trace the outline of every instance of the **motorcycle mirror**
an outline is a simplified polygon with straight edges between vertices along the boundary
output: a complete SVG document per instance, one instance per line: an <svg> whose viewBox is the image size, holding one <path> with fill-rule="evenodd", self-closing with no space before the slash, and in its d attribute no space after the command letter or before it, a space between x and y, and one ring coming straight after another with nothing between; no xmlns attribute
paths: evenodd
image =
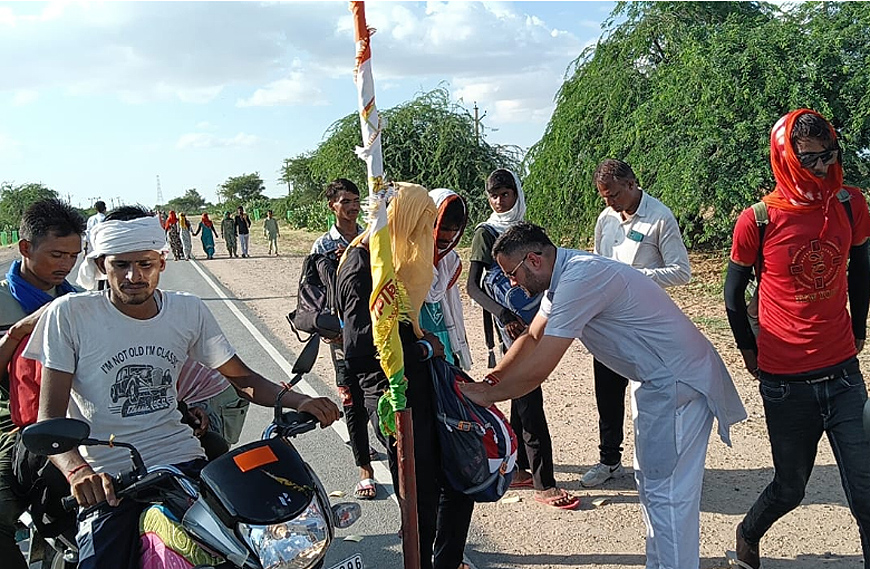
<svg viewBox="0 0 870 569"><path fill-rule="evenodd" d="M38 422L27 427L22 432L22 440L27 450L34 454L45 456L59 454L72 450L84 442L90 436L90 428L88 423L76 419L62 418L55 418Z"/></svg>
<svg viewBox="0 0 870 569"><path fill-rule="evenodd" d="M334 526L340 529L344 529L355 523L361 516L361 507L358 503L342 502L331 506L333 516Z"/></svg>
<svg viewBox="0 0 870 569"><path fill-rule="evenodd" d="M315 364L319 350L320 336L314 333L307 341L306 344L294 363L292 373L299 376L309 373Z"/></svg>

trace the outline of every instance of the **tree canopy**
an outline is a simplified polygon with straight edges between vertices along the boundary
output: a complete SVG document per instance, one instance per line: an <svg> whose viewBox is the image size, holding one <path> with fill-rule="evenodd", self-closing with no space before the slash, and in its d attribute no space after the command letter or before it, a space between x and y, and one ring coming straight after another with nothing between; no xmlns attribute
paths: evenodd
<svg viewBox="0 0 870 569"><path fill-rule="evenodd" d="M870 145L870 41L870 5L859 3L806 3L783 12L771 5L755 2L620 2L606 23L602 38L578 57L557 96L557 105L544 136L525 157L529 173L526 183L530 219L546 226L555 239L574 244L587 244L602 204L591 178L597 163L606 158L619 158L631 164L643 188L666 203L676 214L689 245L718 245L728 241L735 216L774 187L769 162L769 131L777 119L792 109L810 107L828 117L841 134L846 181L867 187L870 177L867 149Z"/></svg>
<svg viewBox="0 0 870 569"><path fill-rule="evenodd" d="M218 192L223 201L227 202L244 204L249 202L266 199L263 193L266 189L263 181L257 172L250 174L246 174L229 178L219 187Z"/></svg>
<svg viewBox="0 0 870 569"><path fill-rule="evenodd" d="M205 208L211 205L205 200L195 188L190 188L180 197L174 198L170 200L163 209L169 210L173 210L177 212L194 213L199 213Z"/></svg>
<svg viewBox="0 0 870 569"><path fill-rule="evenodd" d="M23 212L32 204L38 200L50 198L58 198L57 192L40 183L28 183L17 185L9 183L3 183L0 187L0 230L5 228L18 229Z"/></svg>
<svg viewBox="0 0 870 569"><path fill-rule="evenodd" d="M386 124L382 134L382 143L386 175L390 180L415 182L430 188L449 187L469 201L472 219L480 219L488 209L483 192L483 183L491 171L501 167L515 169L519 167L519 151L515 147L492 145L475 135L475 120L468 110L453 102L447 89L440 88L419 95L411 101L379 112ZM281 179L293 186L291 198L302 204L321 198L323 190L330 180L340 177L348 178L357 184L363 194L367 193L367 175L364 162L356 156L354 149L361 144L359 117L356 111L335 122L327 131L317 149L285 160Z"/></svg>

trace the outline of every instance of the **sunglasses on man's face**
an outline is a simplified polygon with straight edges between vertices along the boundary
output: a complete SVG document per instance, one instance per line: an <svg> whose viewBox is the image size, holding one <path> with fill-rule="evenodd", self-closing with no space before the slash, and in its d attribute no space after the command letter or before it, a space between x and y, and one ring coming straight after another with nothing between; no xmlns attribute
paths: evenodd
<svg viewBox="0 0 870 569"><path fill-rule="evenodd" d="M797 153L796 155L799 160L802 167L807 168L811 168L816 165L817 161L821 160L824 165L831 165L836 161L839 150L835 148L816 153Z"/></svg>

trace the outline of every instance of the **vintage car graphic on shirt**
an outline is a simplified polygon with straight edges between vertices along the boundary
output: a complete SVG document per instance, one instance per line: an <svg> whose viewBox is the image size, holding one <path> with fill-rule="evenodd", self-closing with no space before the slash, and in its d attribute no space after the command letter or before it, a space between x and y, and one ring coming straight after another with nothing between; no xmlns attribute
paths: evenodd
<svg viewBox="0 0 870 569"><path fill-rule="evenodd" d="M110 393L113 404L109 408L112 413L120 413L122 417L126 417L147 414L170 407L168 392L172 383L172 376L170 370L148 365L126 365L119 370Z"/></svg>

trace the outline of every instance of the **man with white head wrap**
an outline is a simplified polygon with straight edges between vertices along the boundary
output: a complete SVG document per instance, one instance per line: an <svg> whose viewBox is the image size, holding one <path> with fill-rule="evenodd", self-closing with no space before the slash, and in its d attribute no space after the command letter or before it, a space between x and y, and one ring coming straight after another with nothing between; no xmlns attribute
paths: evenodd
<svg viewBox="0 0 870 569"><path fill-rule="evenodd" d="M503 344L507 346L526 331L528 326L519 316L489 296L481 287L486 273L496 264L491 252L497 237L510 227L523 220L526 209L524 194L518 176L509 170L499 169L490 174L486 182L486 192L489 204L493 211L487 221L477 226L473 235L467 290L470 297L500 322L504 330ZM513 488L534 488L536 501L562 509L575 509L579 504L579 499L556 486L551 439L543 406L543 391L538 387L529 393L511 402L511 425L516 433L518 442L518 471L512 484Z"/></svg>
<svg viewBox="0 0 870 569"><path fill-rule="evenodd" d="M165 268L165 234L157 219L141 208L126 207L114 211L91 234L93 249L87 256L88 269L80 275L86 281L94 267L108 277L108 290L68 295L51 305L36 326L24 355L44 364L38 420L68 416L89 422L92 437L105 440L112 436L136 446L147 465L172 464L193 476L205 465L203 450L190 428L183 424L177 406L177 379L188 356L221 373L249 401L271 407L281 388L250 369L236 354L201 299L185 293L158 290L159 276ZM106 502L97 515L82 523L78 537L81 567L138 567L138 525L141 506L129 500L117 502L109 476L129 468L127 453L107 447L87 447L51 457L52 462L65 474L80 506L87 507ZM325 426L338 418L338 408L329 400L288 392L281 401L285 406L314 414Z"/></svg>

